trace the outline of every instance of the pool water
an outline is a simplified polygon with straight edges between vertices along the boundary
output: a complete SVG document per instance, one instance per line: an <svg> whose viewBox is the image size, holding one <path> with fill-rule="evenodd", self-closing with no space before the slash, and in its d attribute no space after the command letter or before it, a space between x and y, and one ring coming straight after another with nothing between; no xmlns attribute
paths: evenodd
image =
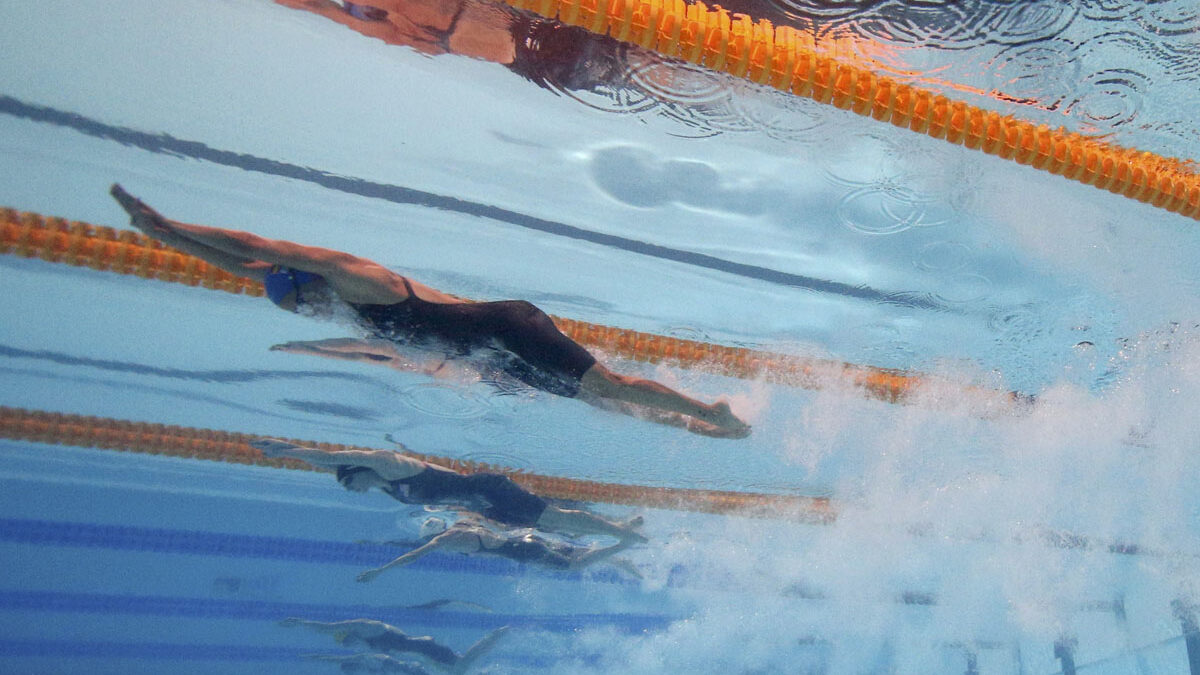
<svg viewBox="0 0 1200 675"><path fill-rule="evenodd" d="M346 336L347 326L274 311L264 300L2 255L0 406L381 448L396 447L580 481L832 498L838 519L821 525L787 512L723 516L637 506L588 505L613 518L643 515L651 542L628 553L642 580L605 566L569 574L489 560L439 554L364 586L353 577L415 544L420 515L380 495L351 495L323 474L13 440L0 441L1 670L8 672L338 672L308 655L352 653L326 636L277 624L289 616L328 620L375 618L462 650L499 625L514 628L474 668L475 672L1176 673L1200 667L1194 608L1200 575L1194 400L1200 391L1200 237L1194 221L1039 171L633 49L619 52L622 71L592 90L537 85L492 62L387 45L319 15L264 0L130 0L119 7L21 4L0 9L1 206L104 225L128 227L107 186L116 181L170 217L349 251L465 298L526 298L555 315L675 337L936 375L906 406L865 397L833 370L813 389L600 355L613 369L659 380L705 400L726 396L755 429L748 440L711 440L531 391L272 351L279 343ZM1195 89L1200 73L1200 15L1189 2L792 3L732 8L841 39L888 73L990 109L1186 160L1200 156ZM966 391L1034 396L1030 408L981 411Z"/></svg>

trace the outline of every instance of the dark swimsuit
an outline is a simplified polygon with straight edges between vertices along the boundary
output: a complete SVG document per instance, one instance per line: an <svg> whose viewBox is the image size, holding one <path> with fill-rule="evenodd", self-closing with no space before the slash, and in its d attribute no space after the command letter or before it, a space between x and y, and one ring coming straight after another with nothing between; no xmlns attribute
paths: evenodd
<svg viewBox="0 0 1200 675"><path fill-rule="evenodd" d="M390 481L390 485L384 491L397 500L407 504L452 504L464 506L492 520L506 524L526 527L535 525L547 506L543 499L523 489L504 475L490 473L462 474L434 466L430 466L408 478Z"/></svg>
<svg viewBox="0 0 1200 675"><path fill-rule="evenodd" d="M380 635L363 639L364 643L377 653L399 653L404 652L421 654L433 661L448 665L455 665L459 660L459 656L451 649L435 642L430 637L411 637L395 629L390 629Z"/></svg>
<svg viewBox="0 0 1200 675"><path fill-rule="evenodd" d="M555 542L532 535L528 535L518 538L508 539L500 547L490 548L484 546L482 538L479 538L479 553L498 555L522 563L529 563L540 564L559 569L569 569L573 560L571 553L576 549L568 544Z"/></svg>
<svg viewBox="0 0 1200 675"><path fill-rule="evenodd" d="M416 296L409 279L402 280L410 297L392 305L350 304L358 314L364 327L375 336L403 344L436 346L445 350L448 358L468 356L477 350L490 350L500 370L533 387L564 397L575 397L579 391L581 377L597 362L590 353L558 330L549 316L527 301L440 303L427 301Z"/></svg>

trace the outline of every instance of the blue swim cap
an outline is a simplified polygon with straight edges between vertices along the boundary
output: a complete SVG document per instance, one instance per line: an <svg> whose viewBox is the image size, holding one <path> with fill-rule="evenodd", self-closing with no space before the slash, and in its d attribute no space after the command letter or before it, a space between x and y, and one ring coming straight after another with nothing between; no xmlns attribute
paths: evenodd
<svg viewBox="0 0 1200 675"><path fill-rule="evenodd" d="M278 265L273 267L270 273L266 275L263 282L266 295L274 304L279 305L289 293L296 292L296 306L303 303L300 293L300 287L314 281L322 280L322 276L300 270L296 270Z"/></svg>
<svg viewBox="0 0 1200 675"><path fill-rule="evenodd" d="M345 1L342 6L347 13L356 18L365 21L385 21L388 15L387 11L376 7Z"/></svg>

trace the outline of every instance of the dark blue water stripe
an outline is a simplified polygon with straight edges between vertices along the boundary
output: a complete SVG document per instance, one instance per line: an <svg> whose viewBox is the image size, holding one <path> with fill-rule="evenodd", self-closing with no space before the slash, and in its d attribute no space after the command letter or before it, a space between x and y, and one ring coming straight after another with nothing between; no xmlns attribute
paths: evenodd
<svg viewBox="0 0 1200 675"><path fill-rule="evenodd" d="M171 529L25 519L0 519L0 541L47 546L73 546L147 552L281 560L292 562L351 565L365 569L384 565L405 550L416 548L421 541L397 541L397 546L295 538ZM437 572L499 576L539 576L558 579L634 585L633 581L610 569L599 568L585 572L566 572L524 565L490 556L472 556L433 553L411 563L410 568Z"/></svg>
<svg viewBox="0 0 1200 675"><path fill-rule="evenodd" d="M628 613L527 614L417 609L399 606L337 605L186 597L125 595L12 590L0 592L0 609L24 612L62 612L111 615L115 614L200 619L231 619L257 621L278 621L291 616L323 621L338 621L359 618L369 618L400 626L420 626L424 628L452 627L485 630L508 626L564 633L593 628L610 628L632 633L662 630L681 617L653 614Z"/></svg>
<svg viewBox="0 0 1200 675"><path fill-rule="evenodd" d="M397 549L386 546L330 541L145 527L104 525L40 520L0 519L0 540L39 545L61 545L155 552L272 559L318 563L333 563L363 566L378 566L395 557Z"/></svg>
<svg viewBox="0 0 1200 675"><path fill-rule="evenodd" d="M585 229L492 206L400 186L369 181L246 154L212 148L203 143L178 139L166 134L152 134L125 127L113 126L78 114L23 102L9 96L0 96L0 113L33 121L71 129L88 135L159 154L195 159L254 172L303 181L345 193L407 205L415 205L477 216L544 233L583 241L647 256L766 282L882 303L918 308L948 311L948 307L923 295L912 293L893 293L731 261L699 253L672 248Z"/></svg>
<svg viewBox="0 0 1200 675"><path fill-rule="evenodd" d="M129 643L41 640L0 640L0 657L122 658L127 659L208 660L253 662L258 661L304 661L307 654L327 654L340 655L354 653L347 650L334 651L284 647L265 647L246 645L181 644L171 643Z"/></svg>
<svg viewBox="0 0 1200 675"><path fill-rule="evenodd" d="M308 661L311 655L349 656L354 651L289 647L267 647L248 645L188 644L45 640L0 640L0 658L23 658L116 659L142 660L256 662L283 661ZM498 658L489 656L489 660L498 660L527 669L532 668L544 669L555 665L558 661L550 656L510 652ZM572 653L572 661L596 664L601 661L598 654L580 656Z"/></svg>
<svg viewBox="0 0 1200 675"><path fill-rule="evenodd" d="M36 360L74 367L85 367L117 372L184 380L221 383L241 383L285 379L334 379L375 386L390 391L395 391L377 378L357 374L312 370L301 371L295 370L188 370L158 367L134 362L98 359L45 350L31 350L0 344L0 356Z"/></svg>
<svg viewBox="0 0 1200 675"><path fill-rule="evenodd" d="M162 405L186 405L194 401L254 415L258 418L306 423L311 422L311 417L300 414L286 414L275 408L263 408L237 403L219 396L194 393L191 389L149 385L141 380L135 382L100 376L93 377L78 374L73 370L68 370L64 373L42 371L36 368L18 368L0 367L0 381L16 381L12 378L36 378L50 382L50 386L76 388L82 386L98 386L118 391L133 391L140 395L153 394L163 400ZM326 420L325 425L330 428L352 428L352 422Z"/></svg>

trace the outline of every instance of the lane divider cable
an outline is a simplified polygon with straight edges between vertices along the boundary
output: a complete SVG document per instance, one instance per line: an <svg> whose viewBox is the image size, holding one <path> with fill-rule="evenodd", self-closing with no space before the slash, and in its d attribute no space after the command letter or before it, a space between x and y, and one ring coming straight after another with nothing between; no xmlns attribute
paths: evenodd
<svg viewBox="0 0 1200 675"><path fill-rule="evenodd" d="M930 375L826 359L808 358L630 330L562 317L552 317L557 327L576 342L624 359L702 370L714 374L815 390L837 383L855 389L868 398L894 403L910 402L924 385L953 386L957 404L969 399L982 416L1019 411L1033 399L1025 394L956 384ZM0 207L0 253L229 292L261 297L264 293L261 283L231 274L137 232L44 216Z"/></svg>
<svg viewBox="0 0 1200 675"><path fill-rule="evenodd" d="M672 59L678 59L917 132L1116 193L1200 221L1200 178L1195 163L1119 146L1102 139L1040 125L970 105L872 71L870 65L837 41L819 41L811 34L696 1L670 0L503 0L510 6L649 49Z"/></svg>

